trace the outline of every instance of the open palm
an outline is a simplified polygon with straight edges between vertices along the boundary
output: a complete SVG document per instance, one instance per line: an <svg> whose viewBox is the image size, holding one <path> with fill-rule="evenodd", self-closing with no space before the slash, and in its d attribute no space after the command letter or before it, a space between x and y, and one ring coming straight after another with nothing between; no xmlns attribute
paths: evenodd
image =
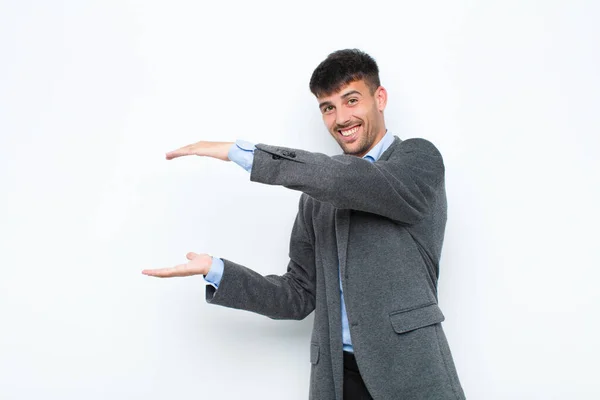
<svg viewBox="0 0 600 400"><path fill-rule="evenodd" d="M165 278L174 277L180 277L196 275L206 275L210 269L212 262L212 256L205 254L198 254L191 252L186 255L186 257L189 261L185 264L181 264L171 268L153 269L147 269L142 271L143 274L150 276Z"/></svg>

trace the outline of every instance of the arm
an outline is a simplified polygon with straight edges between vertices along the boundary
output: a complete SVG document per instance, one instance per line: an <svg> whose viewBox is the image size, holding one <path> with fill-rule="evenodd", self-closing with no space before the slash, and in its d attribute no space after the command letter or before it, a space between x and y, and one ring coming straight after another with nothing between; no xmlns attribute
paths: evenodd
<svg viewBox="0 0 600 400"><path fill-rule="evenodd" d="M208 303L255 312L276 319L303 319L315 309L316 276L314 258L314 237L309 233L313 230L305 222L306 196L300 198L300 208L295 221L291 236L289 253L290 259L286 273L282 276L274 275L263 276L248 268L224 259L222 275L217 283L218 289L210 285L206 285L206 299ZM214 259L208 254L187 253L189 263L170 268L143 270L143 274L162 278L204 275L206 280L210 277L212 269L217 267L219 259Z"/></svg>
<svg viewBox="0 0 600 400"><path fill-rule="evenodd" d="M444 184L444 167L441 155L434 145L423 139L409 139L400 144L388 160L372 163L358 157L346 155L331 157L323 154L261 144L256 145L251 176L251 181L274 185L281 185L291 189L301 191L318 200L330 203L338 208L351 209L373 213L406 223L416 223L427 214L439 190Z"/></svg>
<svg viewBox="0 0 600 400"><path fill-rule="evenodd" d="M291 189L301 191L318 200L333 204L337 208L358 210L377 214L404 223L413 224L425 217L444 189L444 166L442 156L433 144L423 139L409 139L399 144L394 142L395 149L387 160L371 163L361 158L347 155L330 157L323 154L288 148L258 144L254 151L251 167L251 181L274 185L281 185ZM166 154L168 159L189 155L207 156L229 161L228 153L234 143L228 142L209 142L201 141Z"/></svg>

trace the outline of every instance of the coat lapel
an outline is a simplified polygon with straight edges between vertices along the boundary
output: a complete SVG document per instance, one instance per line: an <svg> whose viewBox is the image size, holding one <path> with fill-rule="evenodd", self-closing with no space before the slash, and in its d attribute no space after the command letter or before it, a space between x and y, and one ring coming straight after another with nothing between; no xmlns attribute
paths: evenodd
<svg viewBox="0 0 600 400"><path fill-rule="evenodd" d="M336 240L339 264L342 278L345 274L346 268L348 239L349 229L350 209L336 209L335 214L335 220Z"/></svg>
<svg viewBox="0 0 600 400"><path fill-rule="evenodd" d="M335 315L335 319L330 317L330 332L338 333L330 335L330 341L332 360L332 365L336 395L337 399L342 400L343 378L343 360L341 330L342 332L341 319L340 276L344 277L346 269L349 226L350 210L346 209L335 209L335 230L337 250L337 257L339 269L331 267L329 276L332 283L335 282L335 286L330 284L330 293L334 294L335 298L332 302L336 308L335 310L330 310L330 316ZM333 349L339 349L334 352ZM342 277L342 285L344 281Z"/></svg>

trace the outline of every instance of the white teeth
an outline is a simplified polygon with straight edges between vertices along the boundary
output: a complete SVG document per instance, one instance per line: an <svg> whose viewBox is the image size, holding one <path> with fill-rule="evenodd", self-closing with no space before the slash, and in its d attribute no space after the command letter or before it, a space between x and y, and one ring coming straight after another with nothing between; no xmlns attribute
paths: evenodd
<svg viewBox="0 0 600 400"><path fill-rule="evenodd" d="M357 126L349 130L345 131L341 131L341 134L346 137L349 136L350 136L358 131L359 127L360 126Z"/></svg>

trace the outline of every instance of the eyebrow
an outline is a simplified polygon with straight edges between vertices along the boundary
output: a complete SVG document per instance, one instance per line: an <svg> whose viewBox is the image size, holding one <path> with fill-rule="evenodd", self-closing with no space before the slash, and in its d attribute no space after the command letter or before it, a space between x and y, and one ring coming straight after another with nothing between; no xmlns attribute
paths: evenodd
<svg viewBox="0 0 600 400"><path fill-rule="evenodd" d="M357 94L362 96L362 95L359 91L355 90L352 90L342 95L341 98L344 99L352 95ZM319 108L321 108L324 106L332 105L332 102L328 101L324 101L319 104Z"/></svg>
<svg viewBox="0 0 600 400"><path fill-rule="evenodd" d="M342 98L343 99L350 96L354 94L358 94L360 95L362 94L358 91L356 90L352 90L348 92L341 96Z"/></svg>
<svg viewBox="0 0 600 400"><path fill-rule="evenodd" d="M326 102L321 102L319 105L320 110L323 106L333 105L332 104L332 102L328 101L324 101Z"/></svg>

